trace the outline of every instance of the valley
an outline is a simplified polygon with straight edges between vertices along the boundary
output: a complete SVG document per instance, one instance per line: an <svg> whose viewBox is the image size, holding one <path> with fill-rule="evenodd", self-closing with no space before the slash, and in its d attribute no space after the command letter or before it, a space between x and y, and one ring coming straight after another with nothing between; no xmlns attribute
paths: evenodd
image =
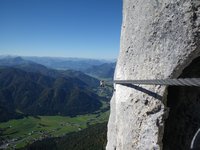
<svg viewBox="0 0 200 150"><path fill-rule="evenodd" d="M95 78L77 70L56 70L31 61L25 60L20 57L8 58L0 59L0 149L20 149L26 147L31 144L38 141L42 142L46 139L66 136L70 133L75 133L77 134L81 131L86 129L91 126L101 123L105 123L108 121L109 111L109 103L113 90L112 85L109 85L104 88L99 87L100 78ZM103 79L110 80L109 77ZM93 132L92 128L91 132Z"/></svg>
<svg viewBox="0 0 200 150"><path fill-rule="evenodd" d="M5 123L1 123L0 125L1 133L1 144L0 149L4 149L21 148L34 142L40 140L47 138L54 137L61 137L71 132L77 132L88 127L89 125L93 125L99 123L107 122L109 114L109 111L107 111L103 113L93 114L83 115L74 117L56 116L41 116L33 117L31 116L23 118L24 119L11 120Z"/></svg>

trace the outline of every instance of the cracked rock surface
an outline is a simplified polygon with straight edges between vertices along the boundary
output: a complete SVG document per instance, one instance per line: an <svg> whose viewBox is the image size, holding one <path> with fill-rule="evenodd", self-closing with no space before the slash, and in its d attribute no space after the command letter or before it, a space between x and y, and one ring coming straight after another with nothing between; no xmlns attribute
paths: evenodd
<svg viewBox="0 0 200 150"><path fill-rule="evenodd" d="M121 35L120 52L115 72L115 80L122 80L156 79L176 78L181 75L181 73L185 67L189 65L193 59L200 55L200 0L123 0L123 21L121 31ZM111 112L108 125L108 141L106 149L109 150L159 150L163 148L162 143L165 119L167 118L169 109L166 107L167 101L167 86L151 85L127 86L119 85L115 85L115 89L111 102Z"/></svg>

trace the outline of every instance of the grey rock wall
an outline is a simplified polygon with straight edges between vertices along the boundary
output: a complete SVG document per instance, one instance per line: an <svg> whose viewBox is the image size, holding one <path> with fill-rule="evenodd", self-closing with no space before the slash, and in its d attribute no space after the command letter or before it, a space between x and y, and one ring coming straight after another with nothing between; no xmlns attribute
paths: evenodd
<svg viewBox="0 0 200 150"><path fill-rule="evenodd" d="M123 21L121 31L121 37L120 52L115 72L115 79L120 80L154 79L177 78L185 67L189 65L194 58L200 55L200 0L123 0ZM168 110L166 106L167 94L167 86L161 86L147 85L131 86L115 85L115 91L111 103L111 112L108 125L108 137L107 150L141 150L162 149L162 141L164 129L164 122L168 115Z"/></svg>

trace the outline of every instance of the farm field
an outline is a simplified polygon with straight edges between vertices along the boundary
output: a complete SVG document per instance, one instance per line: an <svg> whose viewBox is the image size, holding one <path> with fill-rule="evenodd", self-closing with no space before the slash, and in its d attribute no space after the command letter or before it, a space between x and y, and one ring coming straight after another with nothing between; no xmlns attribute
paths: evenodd
<svg viewBox="0 0 200 150"><path fill-rule="evenodd" d="M74 117L56 116L40 116L32 117L32 116L21 119L15 119L4 123L0 123L1 139L4 143L0 148L21 148L38 140L41 140L45 138L54 137L58 137L63 136L68 133L73 132L79 131L86 128L90 125L94 125L94 124L106 122L108 120L109 112L109 111L104 112L95 114L82 115Z"/></svg>

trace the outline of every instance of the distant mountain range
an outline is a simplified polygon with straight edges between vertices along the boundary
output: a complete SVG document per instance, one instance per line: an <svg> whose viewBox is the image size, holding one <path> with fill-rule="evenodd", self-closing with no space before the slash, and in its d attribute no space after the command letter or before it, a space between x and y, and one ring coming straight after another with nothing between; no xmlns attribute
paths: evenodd
<svg viewBox="0 0 200 150"><path fill-rule="evenodd" d="M23 57L5 56L0 56L0 65L13 66L13 65L17 66L22 69L24 68L27 70L29 65L32 64L31 70L29 71L35 71L34 66L36 69L40 67L40 72L41 70L44 75L46 68L45 70L44 66L52 69L61 70L74 70L83 72L86 74L99 78L108 78L112 79L114 75L115 65L116 65L115 60L99 60L91 59L71 58L64 58L44 57ZM50 72L46 71L52 75L54 75L54 71Z"/></svg>
<svg viewBox="0 0 200 150"><path fill-rule="evenodd" d="M94 93L92 89L98 87L99 80L89 76L79 71L71 71L73 70L62 71L50 69L42 65L29 61L25 60L20 57L14 58L8 58L0 59L0 121L4 121L26 115L70 115L70 116L89 113L93 112L99 109L101 105L100 99L101 99L98 95Z"/></svg>
<svg viewBox="0 0 200 150"><path fill-rule="evenodd" d="M23 59L35 62L39 64L41 64L47 67L55 69L64 70L72 70L83 71L95 65L100 65L106 63L110 63L114 61L115 60L102 60L92 59L74 58L65 58L47 57L22 57Z"/></svg>
<svg viewBox="0 0 200 150"><path fill-rule="evenodd" d="M0 59L0 66L1 68L10 67L17 68L23 70L27 72L34 72L41 73L41 74L53 77L55 77L59 74L58 73L56 70L50 69L40 64L33 62L34 61L25 60L20 57L5 57L7 58Z"/></svg>
<svg viewBox="0 0 200 150"><path fill-rule="evenodd" d="M92 76L94 76L100 78L111 78L109 79L113 78L114 74L115 67L116 63L104 63L104 64L93 66L85 70L84 69L84 73L88 74Z"/></svg>

